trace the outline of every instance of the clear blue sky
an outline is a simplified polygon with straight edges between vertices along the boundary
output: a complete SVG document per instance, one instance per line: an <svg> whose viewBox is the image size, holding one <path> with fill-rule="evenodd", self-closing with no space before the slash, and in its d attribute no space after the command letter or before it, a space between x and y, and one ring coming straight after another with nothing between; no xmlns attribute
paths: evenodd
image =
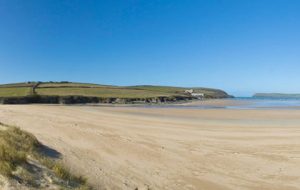
<svg viewBox="0 0 300 190"><path fill-rule="evenodd" d="M152 84L157 85L190 86L198 86L220 88L225 90L234 95L250 95L255 92L300 92L300 0L294 0L144 0L31 0L0 0L0 83L7 83L23 81L59 81L63 80L121 85Z"/></svg>

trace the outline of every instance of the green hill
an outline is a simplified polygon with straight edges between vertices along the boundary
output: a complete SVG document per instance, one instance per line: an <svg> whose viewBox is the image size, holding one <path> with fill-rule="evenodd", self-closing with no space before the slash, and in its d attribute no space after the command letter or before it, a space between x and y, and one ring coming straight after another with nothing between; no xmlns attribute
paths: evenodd
<svg viewBox="0 0 300 190"><path fill-rule="evenodd" d="M127 103L142 102L149 103L172 102L183 100L190 100L196 98L184 92L188 89L193 89L195 93L203 93L205 98L226 98L230 97L226 92L217 89L201 88L186 88L180 87L158 86L152 86L148 85L140 86L119 86L103 85L83 83L78 83L68 82L32 82L8 84L0 85L0 101L3 103Z"/></svg>

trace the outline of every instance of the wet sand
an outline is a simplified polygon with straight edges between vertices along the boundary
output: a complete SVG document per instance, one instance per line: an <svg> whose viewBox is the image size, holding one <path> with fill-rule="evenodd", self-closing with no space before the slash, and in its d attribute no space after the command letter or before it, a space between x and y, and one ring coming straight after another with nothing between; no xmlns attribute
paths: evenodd
<svg viewBox="0 0 300 190"><path fill-rule="evenodd" d="M189 102L187 102L180 105L185 106L214 106L218 107L235 106L240 106L249 105L253 104L253 100L246 100L228 99L210 99L208 100L202 100L198 101L196 100Z"/></svg>
<svg viewBox="0 0 300 190"><path fill-rule="evenodd" d="M300 189L300 110L237 110L215 109L201 110L191 109L126 107L68 106L40 105L0 105L0 122L16 125L36 135L41 142L60 152L64 160L73 171L88 177L90 183L98 189L137 189L204 190L250 189L265 190L293 190ZM218 102L228 106L228 102Z"/></svg>

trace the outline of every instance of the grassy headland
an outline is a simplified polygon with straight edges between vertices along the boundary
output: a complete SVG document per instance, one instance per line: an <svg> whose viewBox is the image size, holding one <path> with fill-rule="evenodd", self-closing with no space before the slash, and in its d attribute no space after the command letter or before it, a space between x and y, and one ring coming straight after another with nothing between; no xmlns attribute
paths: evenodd
<svg viewBox="0 0 300 190"><path fill-rule="evenodd" d="M180 87L158 86L119 86L103 85L83 83L63 82L28 82L26 83L21 83L0 85L0 103L138 103L151 103L172 102L196 99L189 94L185 93L185 90L193 89L195 93L203 93L205 98L226 98L230 97L226 92L217 89L201 88L186 88Z"/></svg>

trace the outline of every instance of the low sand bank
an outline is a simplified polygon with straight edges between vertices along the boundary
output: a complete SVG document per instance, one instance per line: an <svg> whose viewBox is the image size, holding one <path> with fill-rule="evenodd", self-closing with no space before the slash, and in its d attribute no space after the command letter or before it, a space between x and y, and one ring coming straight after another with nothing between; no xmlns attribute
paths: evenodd
<svg viewBox="0 0 300 190"><path fill-rule="evenodd" d="M206 110L162 108L149 109L140 107L107 107L73 106L21 105L0 105L0 122L16 125L33 133L43 143L48 145L63 154L65 160L72 169L88 177L90 182L98 189L104 188L111 189L148 189L167 189L178 190L187 189L204 190L229 189L286 190L300 189L300 111L294 110L236 110L214 109ZM216 102L220 104L229 104L225 102Z"/></svg>
<svg viewBox="0 0 300 190"><path fill-rule="evenodd" d="M222 107L229 106L234 106L249 105L253 103L253 101L249 100L245 100L227 99L207 99L203 100L196 100L180 104L182 105L191 106L218 106Z"/></svg>

